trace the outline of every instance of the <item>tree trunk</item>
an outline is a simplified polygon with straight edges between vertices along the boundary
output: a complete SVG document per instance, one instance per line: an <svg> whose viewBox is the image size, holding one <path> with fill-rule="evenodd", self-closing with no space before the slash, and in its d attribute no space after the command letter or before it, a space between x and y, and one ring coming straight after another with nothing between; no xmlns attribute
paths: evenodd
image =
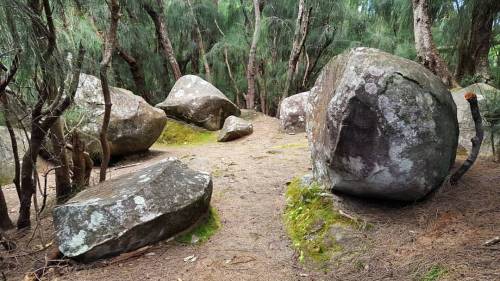
<svg viewBox="0 0 500 281"><path fill-rule="evenodd" d="M472 11L469 31L463 34L462 39L459 45L458 54L458 62L455 76L460 80L467 76L477 76L483 82L489 83L492 79L489 65L488 56L491 45L493 24L495 17L500 11L500 1L496 0L487 0L483 1L471 1Z"/></svg>
<svg viewBox="0 0 500 281"><path fill-rule="evenodd" d="M167 29L164 21L161 15L163 12L163 6L162 0L157 0L158 4L160 8L160 13L157 12L151 5L144 3L143 6L146 11L151 18L154 24L158 42L162 51L162 54L169 63L172 69L174 76L175 80L178 80L182 75L177 61L175 57L172 45L168 35Z"/></svg>
<svg viewBox="0 0 500 281"><path fill-rule="evenodd" d="M0 228L1 230L5 230L9 229L13 227L13 224L10 218L8 213L8 209L5 197L1 186L0 187Z"/></svg>
<svg viewBox="0 0 500 281"><path fill-rule="evenodd" d="M255 16L254 32L250 49L247 67L247 78L248 88L246 96L245 94L246 106L247 109L254 109L255 105L256 87L256 71L257 73L256 57L257 45L259 41L260 35L261 16L260 11L260 5L259 0L253 0Z"/></svg>
<svg viewBox="0 0 500 281"><path fill-rule="evenodd" d="M136 94L137 93L147 101L145 102L151 103L151 98L150 93L146 89L146 84L145 80L144 71L141 64L135 58L135 57L128 53L122 48L118 46L118 54L128 65L134 81Z"/></svg>
<svg viewBox="0 0 500 281"><path fill-rule="evenodd" d="M289 93L294 74L296 72L297 64L307 36L308 31L309 19L311 9L307 9L305 6L305 0L300 0L299 4L299 8L297 18L295 29L294 39L292 44L292 48L288 64L287 75L284 91L282 95L281 100L282 100L289 96Z"/></svg>
<svg viewBox="0 0 500 281"><path fill-rule="evenodd" d="M437 49L433 41L433 37L431 31L432 22L429 16L428 9L428 0L412 0L414 21L414 34L418 61L442 80L444 84L451 88L452 88L458 85L448 69L447 65L439 54Z"/></svg>
<svg viewBox="0 0 500 281"><path fill-rule="evenodd" d="M196 34L197 38L196 42L197 42L200 54L204 65L205 71L205 77L207 81L212 82L212 78L210 66L207 59L206 54L204 43L197 19L195 14L190 0L187 0L188 5L192 16L194 21Z"/></svg>
<svg viewBox="0 0 500 281"><path fill-rule="evenodd" d="M20 200L21 196L20 173L21 168L20 163L19 153L17 141L14 129L11 123L10 118L11 113L9 110L8 97L4 96L0 98L2 102L3 106L3 111L5 120L5 124L9 133L15 166L15 173L14 177L13 182L14 183L19 200Z"/></svg>
<svg viewBox="0 0 500 281"><path fill-rule="evenodd" d="M238 107L241 107L240 95L241 95L240 91L234 78L231 67L229 63L228 54L228 50L226 44L224 47L224 58L229 77L230 77L231 83L235 91L235 101Z"/></svg>
<svg viewBox="0 0 500 281"><path fill-rule="evenodd" d="M102 158L100 170L100 182L105 181L110 158L110 147L107 138L107 134L111 113L112 104L107 75L107 71L111 62L113 52L116 45L116 36L118 25L120 8L118 0L111 0L109 4L110 16L110 24L108 32L107 30L103 53L103 57L100 66L100 74L105 110L100 135L100 140L102 152Z"/></svg>
<svg viewBox="0 0 500 281"><path fill-rule="evenodd" d="M56 122L52 126L50 135L54 154L54 158L56 167L55 172L56 190L56 194L57 202L60 203L64 202L72 193L72 186L71 184L69 164L67 157L66 150L66 143L64 137L63 126L61 118L58 118Z"/></svg>

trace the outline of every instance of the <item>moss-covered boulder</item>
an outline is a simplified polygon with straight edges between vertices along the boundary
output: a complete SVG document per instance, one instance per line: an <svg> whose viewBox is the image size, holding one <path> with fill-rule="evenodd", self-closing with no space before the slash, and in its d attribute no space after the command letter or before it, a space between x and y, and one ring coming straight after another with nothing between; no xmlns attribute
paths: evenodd
<svg viewBox="0 0 500 281"><path fill-rule="evenodd" d="M325 66L309 96L306 119L308 136L312 153L313 171L315 178L330 189L361 196L403 200L415 200L421 198L443 183L455 158L458 139L458 125L455 105L449 91L440 79L418 63L374 49L366 48L357 48L348 51L334 58Z"/></svg>
<svg viewBox="0 0 500 281"><path fill-rule="evenodd" d="M221 130L225 119L231 115L240 116L241 113L238 107L233 103L218 89L208 82L194 75L187 75L180 78L175 84L165 101L155 106L165 111L167 115L205 128L212 131Z"/></svg>
<svg viewBox="0 0 500 281"><path fill-rule="evenodd" d="M144 246L173 236L187 229L208 213L212 190L212 180L209 174L193 170L189 168L176 159L166 159L157 164L129 175L125 175L99 184L80 193L65 204L54 208L54 223L57 241L60 250L65 256L87 261L115 255L140 248Z"/></svg>

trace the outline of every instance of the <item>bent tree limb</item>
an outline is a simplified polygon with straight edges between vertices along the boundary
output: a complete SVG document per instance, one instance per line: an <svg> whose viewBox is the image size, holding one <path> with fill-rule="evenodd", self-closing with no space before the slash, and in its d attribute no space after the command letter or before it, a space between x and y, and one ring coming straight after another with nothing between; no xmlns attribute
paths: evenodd
<svg viewBox="0 0 500 281"><path fill-rule="evenodd" d="M469 103L473 119L475 126L476 134L471 140L472 144L472 148L467 159L457 171L451 176L450 181L451 185L456 185L462 176L472 167L478 156L480 149L484 136L484 131L482 125L482 120L479 109L478 104L477 96L473 93L465 93L465 98Z"/></svg>
<svg viewBox="0 0 500 281"><path fill-rule="evenodd" d="M120 8L118 0L111 0L109 4L110 16L111 22L108 30L106 34L105 44L103 52L103 57L100 66L100 76L103 95L105 106L104 104L105 110L100 135L100 140L102 152L102 158L100 170L100 182L106 181L106 174L110 158L110 149L107 137L107 133L111 116L111 107L112 107L110 90L107 75L107 71L111 62L113 52L116 45L116 37L118 25Z"/></svg>

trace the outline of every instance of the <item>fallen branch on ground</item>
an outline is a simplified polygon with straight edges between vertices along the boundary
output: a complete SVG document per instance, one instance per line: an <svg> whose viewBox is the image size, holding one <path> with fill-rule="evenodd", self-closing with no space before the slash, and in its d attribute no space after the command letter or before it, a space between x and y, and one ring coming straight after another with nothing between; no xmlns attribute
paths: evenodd
<svg viewBox="0 0 500 281"><path fill-rule="evenodd" d="M471 139L472 147L468 157L459 169L451 176L450 181L451 185L456 185L462 176L472 167L478 156L480 149L484 136L484 131L482 125L482 120L479 109L478 102L476 94L470 92L465 94L465 98L469 103L476 130L476 135Z"/></svg>

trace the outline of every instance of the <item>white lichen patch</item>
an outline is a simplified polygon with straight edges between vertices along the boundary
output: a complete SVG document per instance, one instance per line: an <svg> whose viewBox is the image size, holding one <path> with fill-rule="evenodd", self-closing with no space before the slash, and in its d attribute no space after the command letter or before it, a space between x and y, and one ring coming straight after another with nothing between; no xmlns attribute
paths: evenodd
<svg viewBox="0 0 500 281"><path fill-rule="evenodd" d="M74 235L70 238L66 244L65 244L61 246L67 250L67 251L63 252L68 256L77 256L87 251L89 247L85 243L85 239L87 235L87 234L84 230L80 230L78 234Z"/></svg>
<svg viewBox="0 0 500 281"><path fill-rule="evenodd" d="M91 214L90 221L90 222L88 226L89 229L94 231L98 229L101 225L105 223L105 217L99 212L95 211Z"/></svg>

